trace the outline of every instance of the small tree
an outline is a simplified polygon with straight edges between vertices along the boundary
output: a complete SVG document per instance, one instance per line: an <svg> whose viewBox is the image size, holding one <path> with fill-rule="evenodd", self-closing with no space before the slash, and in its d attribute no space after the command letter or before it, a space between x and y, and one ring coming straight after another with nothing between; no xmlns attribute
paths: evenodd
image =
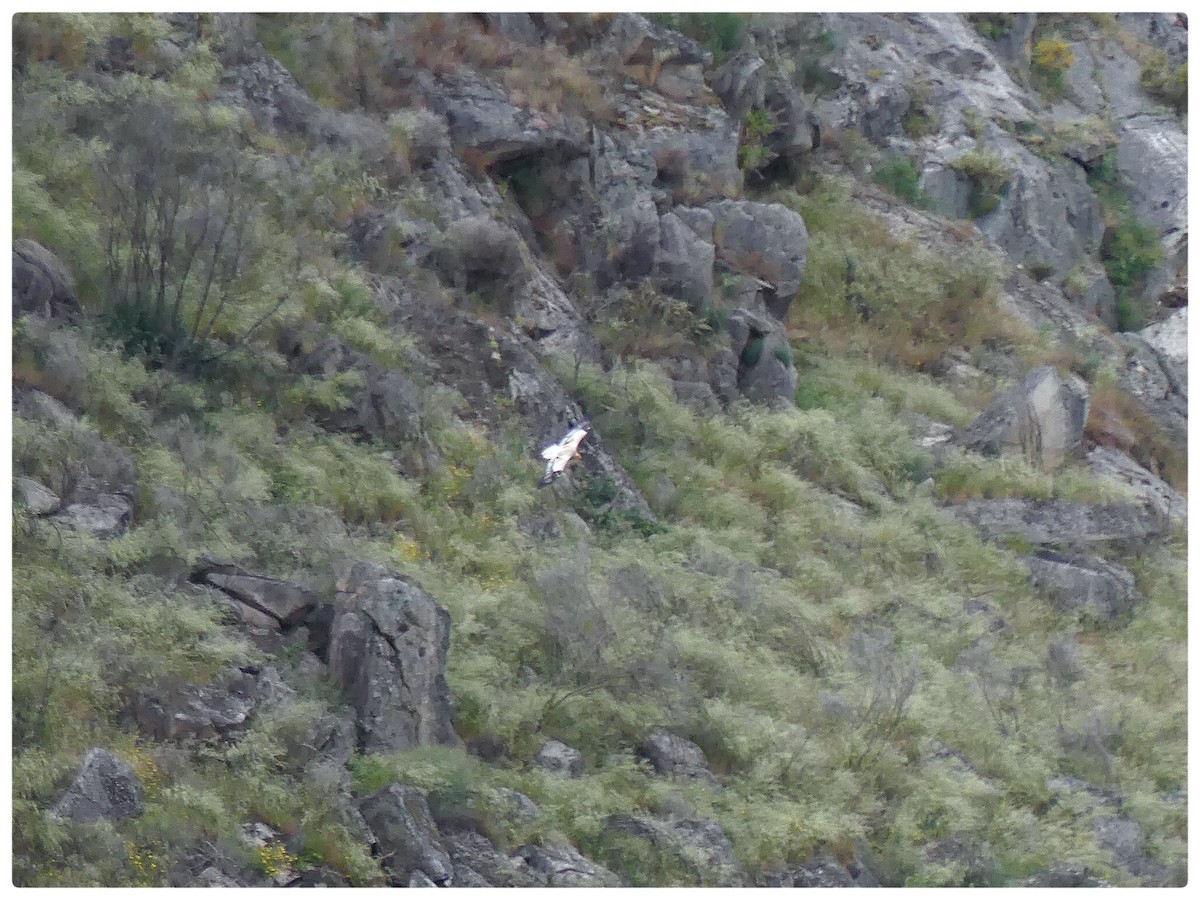
<svg viewBox="0 0 1200 900"><path fill-rule="evenodd" d="M128 352L139 353L161 364L195 369L243 344L285 303L287 290L263 304L250 300L263 281L263 238L266 215L256 198L249 157L210 109L189 116L159 100L142 96L116 101L103 128L105 140L96 160L107 282L102 304L102 320L121 338ZM240 303L266 309L222 347L214 344L233 326L231 314Z"/></svg>

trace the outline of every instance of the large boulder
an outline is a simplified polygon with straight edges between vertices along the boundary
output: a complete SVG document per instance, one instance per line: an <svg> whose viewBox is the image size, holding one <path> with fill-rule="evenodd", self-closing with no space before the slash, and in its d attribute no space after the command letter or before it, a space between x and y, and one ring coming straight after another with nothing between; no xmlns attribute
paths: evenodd
<svg viewBox="0 0 1200 900"><path fill-rule="evenodd" d="M1095 557L1062 554L1043 549L1034 555L1025 557L1024 561L1030 571L1032 584L1052 600L1058 612L1079 611L1105 622L1110 622L1130 612L1142 599L1135 586L1134 577L1128 570L1114 563Z"/></svg>
<svg viewBox="0 0 1200 900"><path fill-rule="evenodd" d="M745 308L737 308L729 317L726 326L729 337L730 356L715 355L709 364L710 381L716 394L723 399L728 392L724 382L729 380L716 374L723 361L734 365L733 379L739 394L754 402L793 405L798 378L786 332L782 324L770 316L762 315Z"/></svg>
<svg viewBox="0 0 1200 900"><path fill-rule="evenodd" d="M58 496L39 482L25 476L18 476L14 482L15 496L19 504L25 508L32 516L42 516L49 515L57 511L61 506L61 501Z"/></svg>
<svg viewBox="0 0 1200 900"><path fill-rule="evenodd" d="M46 318L73 314L79 310L74 279L69 269L55 254L36 242L25 239L19 239L14 242L12 256L13 314L27 312Z"/></svg>
<svg viewBox="0 0 1200 900"><path fill-rule="evenodd" d="M447 886L454 875L453 866L430 811L424 791L415 787L393 783L376 793L361 800L358 805L364 819L375 839L383 866L389 872L394 885L407 886L412 873L419 870L438 886Z"/></svg>
<svg viewBox="0 0 1200 900"><path fill-rule="evenodd" d="M580 777L583 772L583 757L579 751L557 740L552 739L546 742L536 755L535 762L539 767L551 772L561 774L574 778Z"/></svg>
<svg viewBox="0 0 1200 900"><path fill-rule="evenodd" d="M459 745L460 741L453 728L453 709L445 672L450 633L450 613L411 579L369 561L354 564L338 583L338 602L330 632L329 665L331 677L340 686L356 711L362 748L369 752L400 750L423 744Z"/></svg>
<svg viewBox="0 0 1200 900"><path fill-rule="evenodd" d="M90 534L102 539L110 539L119 537L127 532L131 524L134 506L132 499L127 492L114 493L102 493L83 501L69 504L52 517L52 521L64 527Z"/></svg>
<svg viewBox="0 0 1200 900"><path fill-rule="evenodd" d="M657 774L687 782L696 781L714 788L720 788L719 783L708 767L707 759L699 746L688 740L663 729L658 729L648 734L639 749L641 755L648 760Z"/></svg>
<svg viewBox="0 0 1200 900"><path fill-rule="evenodd" d="M1086 383L1073 373L1063 376L1052 366L1043 366L1030 373L1023 381L990 404L958 438L958 443L968 449L988 455L1019 454L1046 471L1053 471L1080 449L1089 409L1089 395Z"/></svg>
<svg viewBox="0 0 1200 900"><path fill-rule="evenodd" d="M131 765L103 748L92 748L87 752L73 781L52 809L55 816L80 822L94 822L100 820L118 821L135 817L141 814L144 808L144 790Z"/></svg>

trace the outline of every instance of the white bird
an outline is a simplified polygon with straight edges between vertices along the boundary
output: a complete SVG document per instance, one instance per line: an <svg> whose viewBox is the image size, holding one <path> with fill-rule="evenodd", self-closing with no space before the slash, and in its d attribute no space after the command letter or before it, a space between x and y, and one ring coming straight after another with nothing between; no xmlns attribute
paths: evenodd
<svg viewBox="0 0 1200 900"><path fill-rule="evenodd" d="M582 458L577 449L590 430L590 423L585 420L577 424L573 424L567 434L558 441L543 448L540 456L547 461L544 474L538 484L539 488L549 485L563 472L570 461Z"/></svg>

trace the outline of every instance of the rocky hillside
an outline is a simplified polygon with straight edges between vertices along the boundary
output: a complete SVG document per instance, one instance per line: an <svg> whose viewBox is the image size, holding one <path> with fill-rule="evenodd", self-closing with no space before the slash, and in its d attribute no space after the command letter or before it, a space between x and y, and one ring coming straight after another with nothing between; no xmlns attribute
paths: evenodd
<svg viewBox="0 0 1200 900"><path fill-rule="evenodd" d="M1187 365L1186 18L1172 15L498 14L467 15L18 15L13 21L13 879L17 885L328 886L521 886L1180 885L1186 881ZM541 491L539 449L584 415L594 424L579 462Z"/></svg>

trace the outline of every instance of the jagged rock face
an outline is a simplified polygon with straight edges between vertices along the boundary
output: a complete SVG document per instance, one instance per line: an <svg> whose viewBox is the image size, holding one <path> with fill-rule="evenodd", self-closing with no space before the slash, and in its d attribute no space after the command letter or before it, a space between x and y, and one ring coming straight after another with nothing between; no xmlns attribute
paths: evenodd
<svg viewBox="0 0 1200 900"><path fill-rule="evenodd" d="M1054 367L1044 366L1030 373L1023 382L989 405L958 439L958 443L969 449L989 455L1020 454L1046 471L1053 471L1080 449L1088 417L1089 397L1086 383L1073 373L1063 377Z"/></svg>
<svg viewBox="0 0 1200 900"><path fill-rule="evenodd" d="M19 239L14 242L12 254L13 313L28 312L46 318L73 314L79 311L74 278L68 267L53 253L36 242L25 239Z"/></svg>
<svg viewBox="0 0 1200 900"><path fill-rule="evenodd" d="M673 211L663 215L659 221L659 244L654 263L655 280L663 290L684 299L696 310L711 295L713 288L713 269L716 251L711 241L706 240ZM711 214L709 214L710 223L707 230L711 235Z"/></svg>
<svg viewBox="0 0 1200 900"><path fill-rule="evenodd" d="M1139 221L1149 226L1159 235L1164 254L1162 262L1150 273L1142 290L1142 296L1151 302L1167 299L1174 307L1187 300L1186 284L1188 233L1187 135L1173 116L1135 115L1122 123L1116 154L1118 170L1127 182L1134 211ZM1180 277L1184 286L1182 297L1168 298Z"/></svg>
<svg viewBox="0 0 1200 900"><path fill-rule="evenodd" d="M749 51L738 51L711 75L711 86L734 121L742 122L753 109L765 111L771 123L771 130L763 139L763 146L769 153L763 164L779 157L789 159L814 149L820 142L819 126L803 94L788 78L784 77L760 57Z"/></svg>
<svg viewBox="0 0 1200 900"><path fill-rule="evenodd" d="M1180 388L1186 394L1188 366L1188 309L1185 305L1163 321L1152 325L1137 333L1157 355L1162 366L1171 368Z"/></svg>
<svg viewBox="0 0 1200 900"><path fill-rule="evenodd" d="M1137 399L1144 410L1182 447L1187 445L1188 421L1187 384L1180 376L1175 364L1137 335L1119 335L1124 351L1117 374L1119 385Z"/></svg>
<svg viewBox="0 0 1200 900"><path fill-rule="evenodd" d="M537 880L524 871L525 866L516 864L507 856L499 852L488 838L473 830L444 830L443 841L449 852L454 868L454 887L537 887Z"/></svg>
<svg viewBox="0 0 1200 900"><path fill-rule="evenodd" d="M380 288L393 299L380 301L386 306L391 306L407 330L421 339L431 360L436 360L439 379L459 392L466 400L478 421L496 422L510 406L523 417L532 436L530 457L536 459L537 441L560 438L568 423L582 419L585 413L539 359L538 352L546 352L545 342L514 329L489 324L470 313L405 297L400 289L391 292L392 281L384 281ZM654 521L653 513L631 477L604 446L602 433L594 429L584 446L584 459L567 471L570 478L581 479L588 476L611 480L616 490L613 509L630 510L649 521ZM592 360L591 352L580 348L580 360Z"/></svg>
<svg viewBox="0 0 1200 900"><path fill-rule="evenodd" d="M94 822L100 820L118 821L135 817L142 813L144 806L144 791L130 764L101 748L92 748L84 757L78 774L53 809L55 816L81 822Z"/></svg>
<svg viewBox="0 0 1200 900"><path fill-rule="evenodd" d="M1081 611L1101 621L1110 622L1131 612L1142 598L1136 589L1133 574L1117 564L1099 558L1060 554L1050 551L1040 551L1037 555L1023 558L1030 571L1032 585L1048 596L1060 612Z"/></svg>
<svg viewBox="0 0 1200 900"><path fill-rule="evenodd" d="M1074 544L1087 545L1108 542L1137 542L1163 534L1165 524L1160 517L1141 507L1119 504L1093 505L1060 501L1047 501L1005 499L971 501L949 508L954 515L972 524L985 538L994 539L1016 536L1035 545Z"/></svg>
<svg viewBox="0 0 1200 900"><path fill-rule="evenodd" d="M615 17L602 43L602 52L621 62L626 75L670 98L681 101L695 101L706 89L702 69L712 61L712 54L692 39L656 24L636 13L621 13Z"/></svg>
<svg viewBox="0 0 1200 900"><path fill-rule="evenodd" d="M761 886L821 888L875 887L879 886L873 876L861 865L857 866L857 876L828 854L818 854L793 871L784 871L772 876Z"/></svg>
<svg viewBox="0 0 1200 900"><path fill-rule="evenodd" d="M450 634L450 613L411 580L376 563L356 563L339 582L338 607L331 627L329 657L330 676L346 693L356 711L361 750L374 752L405 749L423 744L460 744L452 725L453 707L444 674Z"/></svg>
<svg viewBox="0 0 1200 900"><path fill-rule="evenodd" d="M415 871L419 870L437 886L449 885L454 874L453 866L429 809L424 791L415 787L393 783L359 802L359 808L376 841L383 864L395 885L406 886Z"/></svg>

